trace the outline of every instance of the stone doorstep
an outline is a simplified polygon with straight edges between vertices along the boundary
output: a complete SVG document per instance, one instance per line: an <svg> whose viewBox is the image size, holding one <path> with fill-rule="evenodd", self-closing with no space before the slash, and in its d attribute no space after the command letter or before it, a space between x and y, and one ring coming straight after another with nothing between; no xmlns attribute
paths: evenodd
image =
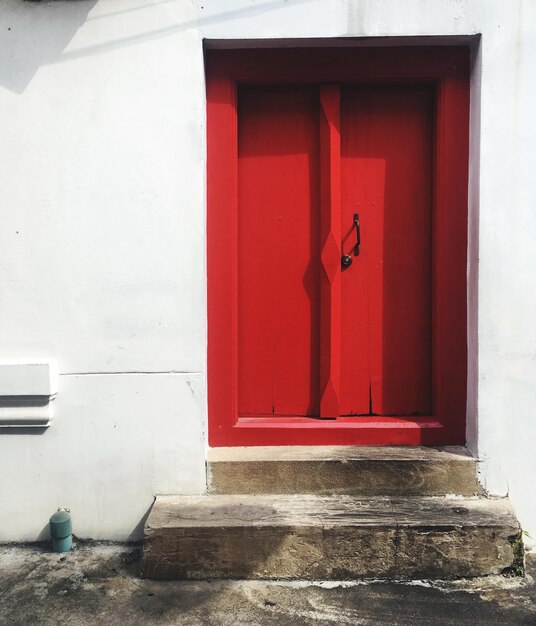
<svg viewBox="0 0 536 626"><path fill-rule="evenodd" d="M520 528L508 499L441 497L358 498L349 496L289 495L207 495L203 496L162 496L157 498L146 524L143 562L144 576L157 579L201 579L224 578L251 579L326 579L339 580L363 578L445 578L479 576L500 573L519 564Z"/></svg>
<svg viewBox="0 0 536 626"><path fill-rule="evenodd" d="M416 495L427 496L452 494L468 496L482 494L482 490L477 481L476 461L463 446L438 448L418 447L300 446L283 447L252 447L210 448L207 455L208 492L214 494L342 494L363 496L384 495Z"/></svg>

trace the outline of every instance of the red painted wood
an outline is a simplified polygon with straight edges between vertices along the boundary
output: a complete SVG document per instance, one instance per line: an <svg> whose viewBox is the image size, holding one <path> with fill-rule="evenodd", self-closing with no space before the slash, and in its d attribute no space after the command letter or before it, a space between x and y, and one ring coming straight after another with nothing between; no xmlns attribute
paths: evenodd
<svg viewBox="0 0 536 626"><path fill-rule="evenodd" d="M213 441L233 430L238 414L237 304L237 162L236 94L234 81L227 77L219 77L207 82L207 100L210 104L207 108L207 161L210 172L207 178L207 204L208 208L207 231L207 249L211 251L207 258L210 287L208 291L208 370L209 374L208 397L211 425L210 436Z"/></svg>
<svg viewBox="0 0 536 626"><path fill-rule="evenodd" d="M320 247L318 90L313 87L243 87L238 91L238 200L239 204L238 283L239 415L319 415L319 331L320 301L318 280Z"/></svg>
<svg viewBox="0 0 536 626"><path fill-rule="evenodd" d="M434 331L433 336L434 414L445 425L445 442L465 442L466 391L467 381L467 343L466 339L467 311L466 255L467 251L467 196L468 174L467 162L469 135L469 81L463 76L454 74L444 77L439 86L436 103L436 139L434 193Z"/></svg>
<svg viewBox="0 0 536 626"><path fill-rule="evenodd" d="M343 305L343 357L342 414L372 413L378 415L429 415L432 411L431 298L432 236L432 87L414 86L376 87L362 86L343 88L342 107L343 225L351 228L353 212L359 212L362 232L361 252L351 268L344 272ZM353 232L348 239L351 247Z"/></svg>
<svg viewBox="0 0 536 626"><path fill-rule="evenodd" d="M208 80L218 77L231 77L239 83L268 84L309 84L367 82L386 83L424 81L432 83L452 76L467 81L469 56L469 48L464 46L408 47L385 48L297 48L289 49L205 50L205 57Z"/></svg>
<svg viewBox="0 0 536 626"><path fill-rule="evenodd" d="M334 418L339 416L341 348L341 202L340 137L340 88L336 85L321 85L320 90L321 115L320 119L321 187L320 191L321 231L322 250L321 257L323 271L321 280L320 383L321 387L320 416Z"/></svg>
<svg viewBox="0 0 536 626"><path fill-rule="evenodd" d="M378 303L371 307L369 292L375 285L369 286L369 269L371 262L371 254L378 242L373 240L373 220L378 202L376 197L370 197L371 176L381 174L383 161L374 159L370 152L368 123L370 114L369 87L357 92L354 88L343 86L341 112L341 170L342 174L341 223L343 242L343 253L351 255L353 261L351 266L342 272L342 308L341 331L343 339L341 353L341 415L368 415L371 410L371 376L370 337L371 315L376 315ZM356 242L356 233L353 217L355 212L359 213L361 236L360 255L354 256L353 249Z"/></svg>
<svg viewBox="0 0 536 626"><path fill-rule="evenodd" d="M298 445L302 444L425 445L464 443L466 382L466 261L468 98L468 49L444 47L439 48L208 51L206 56L207 78L207 133L208 222L207 229L208 268L208 363L209 445ZM235 88L237 84L320 84L325 82L394 85L435 84L435 105L433 179L432 315L433 407L430 415L416 418L383 417L345 418L324 421L275 417L239 418L238 353L239 336L237 268L239 264L237 224L238 206L237 145ZM344 357L341 382L344 387ZM351 271L358 267L355 259Z"/></svg>
<svg viewBox="0 0 536 626"><path fill-rule="evenodd" d="M259 434L262 433L264 445L299 445L315 443L321 445L440 445L444 438L444 430L439 422L432 418L396 418L367 417L363 418L341 418L335 421L306 418L283 419L255 418L240 418L232 431L226 432L227 438L219 445L259 445Z"/></svg>

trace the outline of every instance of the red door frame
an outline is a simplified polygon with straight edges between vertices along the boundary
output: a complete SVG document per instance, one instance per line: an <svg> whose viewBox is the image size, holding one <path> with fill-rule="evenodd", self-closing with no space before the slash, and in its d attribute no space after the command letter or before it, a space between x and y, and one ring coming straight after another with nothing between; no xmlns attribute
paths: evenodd
<svg viewBox="0 0 536 626"><path fill-rule="evenodd" d="M299 445L452 445L465 443L467 368L467 205L469 114L469 47L440 47L207 50L205 56L207 83L207 262L208 284L208 388L209 444L214 446ZM436 92L434 141L433 246L433 415L421 417L354 417L326 420L304 417L272 418L238 417L238 330L237 326L238 218L237 84L359 83L374 84L401 82L434 84Z"/></svg>

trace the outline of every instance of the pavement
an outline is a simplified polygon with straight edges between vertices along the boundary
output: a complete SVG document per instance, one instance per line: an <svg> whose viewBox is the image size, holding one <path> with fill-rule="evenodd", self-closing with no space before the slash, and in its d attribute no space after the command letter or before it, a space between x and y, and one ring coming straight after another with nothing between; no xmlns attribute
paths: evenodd
<svg viewBox="0 0 536 626"><path fill-rule="evenodd" d="M65 555L51 553L47 545L0 545L0 626L11 625L171 626L180 625L196 626L333 625L389 624L398 625L497 625L536 624L536 552L527 553L527 576L500 576L450 581L360 581L339 583L331 581L304 582L258 581L151 581L140 577L140 545L82 542Z"/></svg>

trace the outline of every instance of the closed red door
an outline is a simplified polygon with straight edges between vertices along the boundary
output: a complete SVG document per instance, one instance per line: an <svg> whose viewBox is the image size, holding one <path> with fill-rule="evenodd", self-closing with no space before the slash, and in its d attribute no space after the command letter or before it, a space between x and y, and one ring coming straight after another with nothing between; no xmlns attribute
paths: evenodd
<svg viewBox="0 0 536 626"><path fill-rule="evenodd" d="M428 415L431 411L431 329L432 89L424 87L330 87L245 87L238 92L238 307L239 415L244 416L316 416L333 418L355 415ZM336 153L323 159L321 152L330 150L329 126L336 135ZM349 256L352 263L343 269L342 254ZM357 229L362 242L356 251ZM322 198L322 187L328 186L327 197ZM359 214L359 228L353 217Z"/></svg>
<svg viewBox="0 0 536 626"><path fill-rule="evenodd" d="M465 359L464 344L465 308L454 302L461 316L447 312L446 299L455 289L442 283L451 276L458 298L465 285L462 248L466 239L463 215L450 213L453 223L445 225L444 182L459 173L450 207L465 193L466 175L454 156L466 157L466 83L457 101L461 138L446 156L445 139L438 137L442 92L431 80L337 81L308 80L259 83L219 79L209 83L209 318L209 404L212 445L254 445L312 443L461 443L460 408L464 400ZM454 232L461 239L452 245L455 260L444 257L448 236ZM211 163L218 167L210 193ZM459 412L448 419L449 405ZM218 188L224 199L213 194Z"/></svg>

